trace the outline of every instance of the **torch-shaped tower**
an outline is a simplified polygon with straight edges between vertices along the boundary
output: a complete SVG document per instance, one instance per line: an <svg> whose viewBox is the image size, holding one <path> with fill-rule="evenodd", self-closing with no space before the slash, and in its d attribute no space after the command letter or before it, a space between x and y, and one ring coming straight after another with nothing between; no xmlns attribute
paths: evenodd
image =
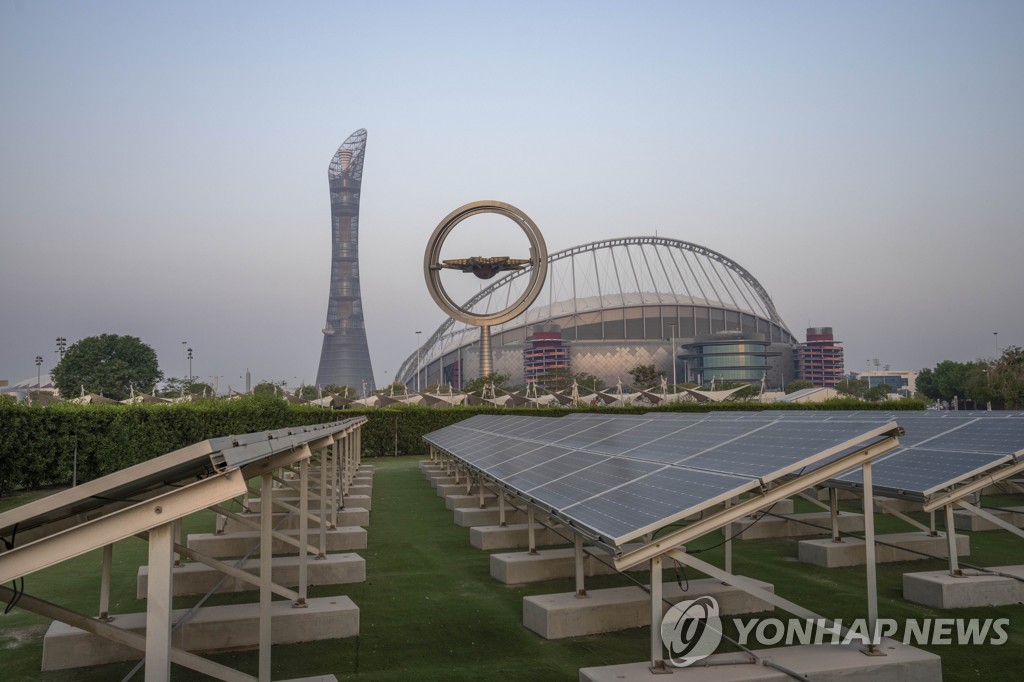
<svg viewBox="0 0 1024 682"><path fill-rule="evenodd" d="M359 203L364 156L367 133L364 128L353 133L341 146L333 157L328 170L332 225L332 264L328 308L321 355L316 382L318 386L345 385L360 388L364 380L369 389L374 388L373 374L365 330L359 279L358 240L358 225Z"/></svg>

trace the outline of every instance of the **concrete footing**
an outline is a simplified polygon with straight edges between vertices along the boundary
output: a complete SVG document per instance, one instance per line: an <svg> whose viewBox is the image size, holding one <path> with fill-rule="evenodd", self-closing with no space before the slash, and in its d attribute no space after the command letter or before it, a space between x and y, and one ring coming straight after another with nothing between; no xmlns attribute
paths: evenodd
<svg viewBox="0 0 1024 682"><path fill-rule="evenodd" d="M523 625L548 640L631 629L650 625L650 596L638 586L590 590L587 597L579 598L573 592L525 597L523 601ZM773 610L771 605L734 587L724 585L718 580L708 578L689 581L688 591L683 592L676 583L664 582L663 595L665 600L672 603L701 596L711 596L718 600L721 615L761 612ZM774 591L771 584L753 580L755 584L768 591Z"/></svg>
<svg viewBox="0 0 1024 682"><path fill-rule="evenodd" d="M956 530L975 531L1005 530L990 521L967 511L954 511L954 526ZM987 510L992 515L1019 528L1024 528L1024 507L1011 507L1005 511Z"/></svg>
<svg viewBox="0 0 1024 682"><path fill-rule="evenodd" d="M235 592L259 589L257 585L225 574L202 563L192 562L173 569L173 596L203 594L213 589L224 578L216 592ZM357 554L349 553L327 554L323 559L309 558L307 562L307 576L309 585L331 585L361 582L366 580L365 560ZM272 575L275 583L289 587L297 587L299 575L299 560L297 556L273 557ZM145 599L147 595L148 579L148 566L140 566L137 575L137 598ZM259 576L259 557L245 561L240 568L253 575Z"/></svg>
<svg viewBox="0 0 1024 682"><path fill-rule="evenodd" d="M947 539L945 535L931 536L922 532L909 532L896 534L876 535L876 563L923 560L933 557L948 558ZM798 542L798 557L800 561L828 568L866 564L866 544L864 540L846 537L839 543L833 542L831 538L823 539L803 540ZM970 554L970 538L965 535L956 535L957 556L966 556ZM931 556L923 556L914 552L922 552Z"/></svg>
<svg viewBox="0 0 1024 682"><path fill-rule="evenodd" d="M524 523L504 526L480 526L470 528L470 542L472 546L484 550L511 549L529 547L528 534L528 525ZM553 530L537 526L535 530L535 541L537 546L563 545L569 543L567 539ZM563 531L567 535L571 536L568 531Z"/></svg>
<svg viewBox="0 0 1024 682"><path fill-rule="evenodd" d="M890 640L883 640L880 648L886 656L868 656L861 652L861 645L807 645L755 650L757 656L817 682L934 682L942 679L941 661L940 656ZM750 663L748 657L737 654L715 654L687 668L668 668L674 672L672 679L690 682L792 682L792 677L773 668ZM650 662L645 662L579 669L579 682L662 682L666 677L650 672Z"/></svg>
<svg viewBox="0 0 1024 682"><path fill-rule="evenodd" d="M481 509L454 509L454 524L461 527L492 526L499 526L500 514L498 507ZM525 524L527 520L527 513L506 506L506 524Z"/></svg>
<svg viewBox="0 0 1024 682"><path fill-rule="evenodd" d="M349 637L359 635L359 609L347 596L308 599L306 608L294 608L291 601L274 601L271 606L272 640L275 645ZM250 649L259 645L259 603L209 607L201 609L173 635L173 646L197 653ZM42 671L82 667L143 658L142 652L55 621L50 626L43 640ZM145 633L146 616L145 612L115 616L112 625L138 633ZM174 610L171 618L175 623L185 614L186 610Z"/></svg>
<svg viewBox="0 0 1024 682"><path fill-rule="evenodd" d="M479 494L460 494L458 495L450 495L445 498L445 507L450 510L461 509L477 509L481 508ZM496 511L498 502L496 495L488 493L484 495L484 507L493 507Z"/></svg>
<svg viewBox="0 0 1024 682"><path fill-rule="evenodd" d="M923 512L922 503L909 500L886 498L875 498L875 510L879 513L888 513L895 511L903 513L914 512ZM883 502L885 507L881 506ZM862 503L861 508L864 508Z"/></svg>
<svg viewBox="0 0 1024 682"><path fill-rule="evenodd" d="M539 582L556 579L571 578L575 577L575 549L571 547L539 550L536 555L526 552L496 553L490 555L490 575L503 584L519 584ZM615 573L610 556L604 555L605 561L601 561L597 556L586 554L584 561L585 576L606 575ZM648 570L648 566L642 563L629 570L640 571Z"/></svg>
<svg viewBox="0 0 1024 682"><path fill-rule="evenodd" d="M357 507L353 505L337 511L337 527L352 526L368 526L371 520L368 509ZM273 517L274 528L280 531L299 529L300 521L296 514L282 512L274 512ZM229 533L254 530L253 526L248 525L235 520L218 514L215 527L223 533ZM239 516L250 520L258 526L260 522L260 515L252 513L240 513ZM318 532L319 524L313 519L309 519L309 528ZM288 518L281 521L286 515Z"/></svg>
<svg viewBox="0 0 1024 682"><path fill-rule="evenodd" d="M831 521L830 512L817 512L793 514L786 518L779 518L772 516L765 516L758 519L745 518L734 522L730 525L730 533L734 535L739 534L737 539L746 540L806 536L827 534L831 532ZM862 514L841 513L839 517L839 529L844 532L864 532L864 519Z"/></svg>
<svg viewBox="0 0 1024 682"><path fill-rule="evenodd" d="M188 534L188 547L213 558L245 557L259 542L261 532L253 530L219 534L214 533ZM326 552L341 552L365 549L367 545L367 531L360 527L352 526L326 530ZM276 538L271 548L274 554L296 554L299 550L292 545ZM308 533L307 543L314 546L319 546L319 529ZM298 539L298 530L286 530L281 532L294 538Z"/></svg>
<svg viewBox="0 0 1024 682"><path fill-rule="evenodd" d="M1024 582L1011 576L1024 579L1024 565L994 567L990 570L1007 575L982 574L978 575L951 576L948 571L938 571L903 574L903 595L906 600L935 608L947 609L1010 605L1024 603Z"/></svg>

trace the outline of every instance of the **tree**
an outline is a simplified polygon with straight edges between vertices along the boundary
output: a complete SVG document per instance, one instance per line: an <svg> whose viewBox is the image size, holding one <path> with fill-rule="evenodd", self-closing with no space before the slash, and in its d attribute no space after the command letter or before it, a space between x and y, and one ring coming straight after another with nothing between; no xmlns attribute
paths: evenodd
<svg viewBox="0 0 1024 682"><path fill-rule="evenodd" d="M574 378L581 390L596 392L597 391L602 391L607 387L603 380L591 374L583 372L574 374Z"/></svg>
<svg viewBox="0 0 1024 682"><path fill-rule="evenodd" d="M858 398L862 398L869 388L869 381L862 379L841 381L835 385L835 389L841 394Z"/></svg>
<svg viewBox="0 0 1024 682"><path fill-rule="evenodd" d="M885 384L879 384L865 391L863 398L868 401L875 402L885 400L889 394L889 386Z"/></svg>
<svg viewBox="0 0 1024 682"><path fill-rule="evenodd" d="M305 400L317 400L320 396L320 391L316 386L308 385L304 385L297 390L297 396Z"/></svg>
<svg viewBox="0 0 1024 682"><path fill-rule="evenodd" d="M788 383L785 391L787 395L798 391L815 387L812 382L804 380L799 380Z"/></svg>
<svg viewBox="0 0 1024 682"><path fill-rule="evenodd" d="M136 337L124 335L104 334L98 336L87 337L70 346L51 373L54 383L65 398L76 397L83 386L86 392L96 393L117 400L123 400L130 396L132 385L139 391L151 393L163 375L159 368L156 351Z"/></svg>
<svg viewBox="0 0 1024 682"><path fill-rule="evenodd" d="M665 376L665 371L655 369L654 365L638 365L628 371L633 380L633 388L646 389L654 387L660 387L661 378Z"/></svg>
<svg viewBox="0 0 1024 682"><path fill-rule="evenodd" d="M994 363L994 367L990 368L992 389L1004 405L1010 409L1020 409L1024 402L1024 348L1017 346L1010 346L1004 350L1003 355Z"/></svg>
<svg viewBox="0 0 1024 682"><path fill-rule="evenodd" d="M493 384L495 388L502 388L509 380L509 375L501 374L496 372L484 376L478 377L466 383L463 390L468 393L473 393L481 391L486 384Z"/></svg>
<svg viewBox="0 0 1024 682"><path fill-rule="evenodd" d="M917 389L929 398L941 400L948 402L957 397L961 400L965 398L969 392L968 386L971 374L975 371L975 363L962 363L949 360L945 360L937 364L934 370L925 368L918 374L917 383Z"/></svg>
<svg viewBox="0 0 1024 682"><path fill-rule="evenodd" d="M268 381L261 381L252 390L253 395L264 397L275 397L279 398L283 397L284 390L281 383Z"/></svg>
<svg viewBox="0 0 1024 682"><path fill-rule="evenodd" d="M329 384L322 387L323 395L334 395L349 399L356 399L360 397L359 391L355 387L343 385Z"/></svg>
<svg viewBox="0 0 1024 682"><path fill-rule="evenodd" d="M214 397L215 395L212 386L206 383L193 380L170 377L164 380L164 387L160 390L156 392L156 395L166 398L176 398L185 395Z"/></svg>

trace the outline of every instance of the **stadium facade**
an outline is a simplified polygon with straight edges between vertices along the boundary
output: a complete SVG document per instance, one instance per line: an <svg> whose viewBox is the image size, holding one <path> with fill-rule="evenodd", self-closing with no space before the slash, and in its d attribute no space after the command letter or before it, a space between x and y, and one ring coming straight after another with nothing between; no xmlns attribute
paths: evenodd
<svg viewBox="0 0 1024 682"><path fill-rule="evenodd" d="M718 252L688 242L662 237L629 237L594 242L551 254L545 289L534 304L519 318L492 328L494 371L509 375L511 385L534 379L538 342L556 328L568 350L569 372L592 374L610 386L630 383L629 370L639 365L654 365L672 381L674 361L677 382L744 381L752 383L765 379L769 387L780 387L792 379L795 340L763 286L745 268ZM477 328L448 319L425 341L418 359L415 353L405 360L396 374L396 380L414 387L418 371L421 385L450 384L459 389L479 374L479 334ZM473 296L463 307L480 314L501 309L522 292L529 272L519 271L507 274Z"/></svg>
<svg viewBox="0 0 1024 682"><path fill-rule="evenodd" d="M334 155L329 165L328 174L331 207L332 261L327 313L321 355L316 382L318 386L345 385L360 389L365 381L367 390L374 390L373 374L365 328L360 288L358 246L360 193L367 134L366 129L360 129L347 138Z"/></svg>

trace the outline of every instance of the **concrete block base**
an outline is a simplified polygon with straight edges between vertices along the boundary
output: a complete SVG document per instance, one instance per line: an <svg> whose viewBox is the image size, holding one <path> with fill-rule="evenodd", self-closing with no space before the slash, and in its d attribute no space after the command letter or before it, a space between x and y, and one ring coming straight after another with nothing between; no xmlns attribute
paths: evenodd
<svg viewBox="0 0 1024 682"><path fill-rule="evenodd" d="M289 601L275 601L272 605L272 640L275 645L349 637L359 635L359 609L347 596L308 599L306 608L298 609ZM259 646L259 603L205 607L173 635L174 646L198 653L249 649ZM47 671L103 664L142 658L144 653L56 621L50 625L43 641L42 671ZM138 633L145 633L146 612L114 616L113 625ZM176 622L185 614L186 610L174 610L171 619Z"/></svg>
<svg viewBox="0 0 1024 682"><path fill-rule="evenodd" d="M452 476L448 476L441 472L436 476L432 476L430 479L431 487L436 489L438 485L455 485L455 478Z"/></svg>
<svg viewBox="0 0 1024 682"><path fill-rule="evenodd" d="M355 526L368 527L370 520L369 511L364 508L360 508L353 505L337 512L337 527ZM297 530L299 525L299 519L297 515L285 512L277 512L273 514L273 527L282 532L289 530ZM230 533L254 530L254 527L218 514L216 520L216 527L223 533ZM258 527L260 522L260 515L255 513L240 513L239 516L249 520ZM313 519L309 519L309 529L318 531L320 525ZM281 522L281 519L286 516L290 517Z"/></svg>
<svg viewBox="0 0 1024 682"><path fill-rule="evenodd" d="M758 519L745 518L732 523L729 530L732 535L739 534L737 539L744 540L806 536L827 534L831 533L831 520L829 512L817 512L794 514L785 519L772 516L765 516ZM861 514L841 513L839 517L839 529L844 532L864 532L864 519Z"/></svg>
<svg viewBox="0 0 1024 682"><path fill-rule="evenodd" d="M476 508L454 509L454 524L461 527L492 526L498 526L500 515L498 507L493 507L482 509ZM527 520L527 514L506 506L505 524L525 524Z"/></svg>
<svg viewBox="0 0 1024 682"><path fill-rule="evenodd" d="M461 509L480 509L480 502L478 494L462 495L450 495L445 498L445 507L450 510ZM498 501L496 495L487 492L484 496L484 506L497 508Z"/></svg>
<svg viewBox="0 0 1024 682"><path fill-rule="evenodd" d="M528 536L528 524L511 524L507 526L482 526L470 528L470 544L479 549L486 550L509 549L529 547ZM537 546L563 545L569 542L566 538L550 529L538 527L535 530L535 539Z"/></svg>
<svg viewBox="0 0 1024 682"><path fill-rule="evenodd" d="M886 498L875 498L875 510L879 513L888 513L891 509L902 513L915 512L922 512L922 503L909 500ZM885 509L881 506L884 501ZM861 508L864 508L862 503Z"/></svg>
<svg viewBox="0 0 1024 682"><path fill-rule="evenodd" d="M575 549L571 548L543 549L532 555L528 552L498 553L490 554L490 575L503 584L520 584L575 577ZM609 565L612 557L605 555L605 563L591 555L587 555L584 560L585 576L606 575L615 573L614 567ZM647 565L642 563L629 570L638 571L647 570Z"/></svg>
<svg viewBox="0 0 1024 682"><path fill-rule="evenodd" d="M548 640L631 629L650 625L650 596L637 586L588 591L588 597L578 598L573 592L525 597L523 601L523 625ZM663 598L671 603L702 596L712 596L718 601L721 615L760 612L774 610L770 604L714 579L689 580L689 589L684 593L676 583L663 583ZM773 592L772 584L754 580L759 587ZM663 610L667 610L669 605L663 605Z"/></svg>
<svg viewBox="0 0 1024 682"><path fill-rule="evenodd" d="M954 526L956 530L977 531L1005 530L988 520L966 511L954 511ZM1024 528L1024 508L1013 507L1003 511L990 510L989 513L1001 520L1020 528Z"/></svg>
<svg viewBox="0 0 1024 682"><path fill-rule="evenodd" d="M846 682L859 681L882 682L934 682L942 679L941 660L939 656L919 649L884 639L881 646L886 656L868 656L862 653L859 645L807 645L755 650L756 655L818 682ZM579 682L662 682L666 679L694 682L793 682L790 676L770 667L751 664L736 654L715 654L687 668L669 668L675 674L670 678L652 673L647 662L579 669ZM735 660L736 665L721 665Z"/></svg>
<svg viewBox="0 0 1024 682"><path fill-rule="evenodd" d="M910 532L906 533L876 535L877 542L889 544L875 544L876 563L922 560L930 558L913 552L922 552L937 557L948 558L947 541L944 534L934 537L922 532ZM798 557L800 561L828 568L866 564L866 544L863 540L852 538L844 538L842 542L836 543L828 539L801 540L798 544ZM957 556L966 556L970 554L970 538L965 535L956 535ZM890 544L900 547L888 546Z"/></svg>
<svg viewBox="0 0 1024 682"><path fill-rule="evenodd" d="M188 547L213 558L224 558L245 556L258 544L260 535L260 531L242 531L234 533L214 534L216 533L189 534L187 543ZM327 552L340 552L365 549L367 545L367 534L364 528L352 526L326 530ZM272 549L273 554L297 554L297 548L281 540L274 539ZM307 543L319 547L319 529L308 533ZM279 531L298 539L298 530Z"/></svg>
<svg viewBox="0 0 1024 682"><path fill-rule="evenodd" d="M343 501L345 509L352 508L356 508L363 509L368 511L371 510L371 497L369 494L363 495L350 494L345 496Z"/></svg>
<svg viewBox="0 0 1024 682"><path fill-rule="evenodd" d="M461 478L459 483L441 484L439 483L436 487L437 495L440 497L445 498L450 495L464 495L466 490L466 482L464 477Z"/></svg>
<svg viewBox="0 0 1024 682"><path fill-rule="evenodd" d="M357 554L349 553L327 554L323 559L309 558L307 562L307 576L309 585L332 585L361 582L366 580L365 560ZM194 561L173 569L173 596L203 594L213 589L226 575L218 570ZM297 587L299 575L299 560L296 556L273 557L272 575L275 583L289 587ZM236 592L260 589L257 585L227 575L217 592ZM137 577L137 598L145 599L147 595L148 579L148 566L139 566ZM240 567L251 575L259 576L259 557L245 561Z"/></svg>
<svg viewBox="0 0 1024 682"><path fill-rule="evenodd" d="M950 576L948 571L903 573L903 595L906 600L932 607L946 609L1009 605L1024 603L1024 584L1019 580L1005 576L986 574L961 577ZM1024 578L1024 565L993 567L992 570Z"/></svg>

